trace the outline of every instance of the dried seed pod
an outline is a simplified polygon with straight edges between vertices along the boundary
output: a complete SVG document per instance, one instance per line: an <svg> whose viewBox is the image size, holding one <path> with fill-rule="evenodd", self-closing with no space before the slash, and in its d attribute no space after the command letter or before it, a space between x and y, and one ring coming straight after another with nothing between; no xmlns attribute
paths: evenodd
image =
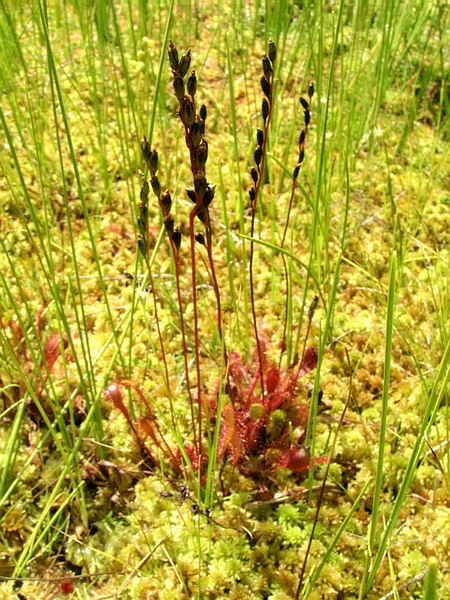
<svg viewBox="0 0 450 600"><path fill-rule="evenodd" d="M300 97L300 103L302 107L305 111L309 110L309 103L302 97Z"/></svg>
<svg viewBox="0 0 450 600"><path fill-rule="evenodd" d="M199 145L202 139L202 127L200 122L196 121L191 125L190 131L191 139L192 143L195 147Z"/></svg>
<svg viewBox="0 0 450 600"><path fill-rule="evenodd" d="M191 100L186 96L181 101L180 111L180 115L183 122L189 127L193 124L195 115L195 111L194 106Z"/></svg>
<svg viewBox="0 0 450 600"><path fill-rule="evenodd" d="M314 93L314 83L312 82L310 82L308 87L308 91L307 92L310 99L311 99Z"/></svg>
<svg viewBox="0 0 450 600"><path fill-rule="evenodd" d="M258 128L257 131L257 142L258 146L262 147L264 142L264 131Z"/></svg>
<svg viewBox="0 0 450 600"><path fill-rule="evenodd" d="M269 104L266 98L263 98L262 102L262 106L261 111L264 122L267 120L269 113Z"/></svg>
<svg viewBox="0 0 450 600"><path fill-rule="evenodd" d="M302 149L299 154L299 156L298 163L302 163L304 159L304 154L305 154L303 149Z"/></svg>
<svg viewBox="0 0 450 600"><path fill-rule="evenodd" d="M254 161L258 168L259 168L261 162L262 156L262 150L260 146L258 146L255 150L253 155Z"/></svg>
<svg viewBox="0 0 450 600"><path fill-rule="evenodd" d="M260 79L261 88L266 97L269 99L271 98L271 87L269 82L265 76L262 76Z"/></svg>
<svg viewBox="0 0 450 600"><path fill-rule="evenodd" d="M207 161L208 155L208 145L206 141L207 140L203 140L201 144L198 147L196 151L196 161L199 168L203 169Z"/></svg>
<svg viewBox="0 0 450 600"><path fill-rule="evenodd" d="M253 182L256 184L258 180L258 173L256 168L252 167L250 172Z"/></svg>
<svg viewBox="0 0 450 600"><path fill-rule="evenodd" d="M173 232L171 238L175 246L177 251L179 250L181 243L181 232L179 232L178 230Z"/></svg>
<svg viewBox="0 0 450 600"><path fill-rule="evenodd" d="M200 108L200 109L199 113L202 120L205 121L207 116L207 110L205 105L203 103Z"/></svg>
<svg viewBox="0 0 450 600"><path fill-rule="evenodd" d="M192 189L187 189L185 190L188 197L193 203L196 203L196 194L194 190Z"/></svg>
<svg viewBox="0 0 450 600"><path fill-rule="evenodd" d="M158 178L155 174L151 179L151 185L153 192L158 199L160 198L161 192L161 186Z"/></svg>
<svg viewBox="0 0 450 600"><path fill-rule="evenodd" d="M205 245L205 239L202 233L198 233L195 235L195 239L199 244L204 245Z"/></svg>
<svg viewBox="0 0 450 600"><path fill-rule="evenodd" d="M165 216L169 214L171 209L172 203L171 195L168 189L162 196L160 202L163 213Z"/></svg>
<svg viewBox="0 0 450 600"><path fill-rule="evenodd" d="M168 234L170 235L173 233L174 229L174 221L173 217L170 216L172 215L168 215L164 217L164 226Z"/></svg>
<svg viewBox="0 0 450 600"><path fill-rule="evenodd" d="M254 199L255 201L256 195L256 191L254 187L251 187L249 191L249 196L252 203L253 203Z"/></svg>
<svg viewBox="0 0 450 600"><path fill-rule="evenodd" d="M174 45L172 41L169 41L169 48L168 52L170 67L171 65L172 70L176 71L178 68L179 63L178 56L178 52Z"/></svg>
<svg viewBox="0 0 450 600"><path fill-rule="evenodd" d="M197 84L197 80L195 72L195 70L193 70L187 81L187 90L191 97L194 98L196 91Z"/></svg>
<svg viewBox="0 0 450 600"><path fill-rule="evenodd" d="M293 179L297 179L300 169L301 165L298 162L293 171Z"/></svg>
<svg viewBox="0 0 450 600"><path fill-rule="evenodd" d="M277 52L275 44L271 38L268 43L268 56L273 66L276 60Z"/></svg>
<svg viewBox="0 0 450 600"><path fill-rule="evenodd" d="M304 117L305 127L309 127L308 126L310 122L310 114L309 110L306 110L304 114Z"/></svg>
<svg viewBox="0 0 450 600"><path fill-rule="evenodd" d="M185 95L185 87L183 78L179 75L175 75L175 76L173 80L173 86L175 95L180 103L181 103Z"/></svg>
<svg viewBox="0 0 450 600"><path fill-rule="evenodd" d="M190 49L188 49L185 54L181 57L180 62L179 60L178 72L181 77L184 77L187 73L189 69L191 60L191 56Z"/></svg>
<svg viewBox="0 0 450 600"><path fill-rule="evenodd" d="M206 190L207 186L207 181L205 176L203 173L199 173L195 175L194 180L194 187L197 197L203 198L203 196Z"/></svg>
<svg viewBox="0 0 450 600"><path fill-rule="evenodd" d="M267 55L264 55L262 61L263 72L265 77L270 81L270 79L273 73L273 69L270 61Z"/></svg>

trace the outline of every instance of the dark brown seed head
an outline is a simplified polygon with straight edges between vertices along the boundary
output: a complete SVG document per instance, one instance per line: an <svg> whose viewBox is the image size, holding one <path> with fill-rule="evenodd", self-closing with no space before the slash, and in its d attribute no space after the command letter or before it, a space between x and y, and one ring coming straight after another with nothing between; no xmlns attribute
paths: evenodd
<svg viewBox="0 0 450 600"><path fill-rule="evenodd" d="M181 232L179 232L178 230L173 232L171 238L175 246L177 251L179 250L181 243Z"/></svg>
<svg viewBox="0 0 450 600"><path fill-rule="evenodd" d="M179 60L178 72L181 77L185 77L189 69L190 64L191 60L191 56L190 49L188 49L185 54L181 57L180 62Z"/></svg>
<svg viewBox="0 0 450 600"><path fill-rule="evenodd" d="M276 60L277 52L276 47L272 39L270 39L268 43L268 56L273 65L274 64Z"/></svg>
<svg viewBox="0 0 450 600"><path fill-rule="evenodd" d="M259 168L261 162L262 156L262 150L260 146L258 146L255 150L253 155L254 161L257 167Z"/></svg>
<svg viewBox="0 0 450 600"><path fill-rule="evenodd" d="M257 131L257 142L258 146L262 147L263 146L264 138L264 131L258 128Z"/></svg>
<svg viewBox="0 0 450 600"><path fill-rule="evenodd" d="M309 104L305 98L301 97L300 98L300 103L305 111L308 110L309 110Z"/></svg>
<svg viewBox="0 0 450 600"><path fill-rule="evenodd" d="M183 78L179 75L175 75L174 79L173 80L173 86L175 95L180 103L183 99L185 94L185 87Z"/></svg>
<svg viewBox="0 0 450 600"><path fill-rule="evenodd" d="M204 234L198 233L195 235L195 239L199 244L204 245L205 245L205 239L203 235Z"/></svg>
<svg viewBox="0 0 450 600"><path fill-rule="evenodd" d="M298 163L301 164L303 162L304 158L304 150L301 150L299 154L299 156Z"/></svg>
<svg viewBox="0 0 450 600"><path fill-rule="evenodd" d="M142 183L140 195L141 200L144 204L148 204L149 188L148 182L145 178Z"/></svg>
<svg viewBox="0 0 450 600"><path fill-rule="evenodd" d="M265 98L263 98L262 102L262 106L261 111L264 122L267 120L269 113L269 104L267 99Z"/></svg>
<svg viewBox="0 0 450 600"><path fill-rule="evenodd" d="M249 197L253 204L254 199L255 201L256 195L256 191L254 187L251 187L249 191Z"/></svg>
<svg viewBox="0 0 450 600"><path fill-rule="evenodd" d="M265 76L262 76L260 80L261 88L266 97L269 99L271 98L271 87L269 82L266 78Z"/></svg>
<svg viewBox="0 0 450 600"><path fill-rule="evenodd" d="M205 105L203 103L200 108L200 109L199 113L202 120L205 121L207 116L207 110Z"/></svg>
<svg viewBox="0 0 450 600"><path fill-rule="evenodd" d="M160 198L161 192L161 188L158 177L156 175L151 177L151 185L153 192L158 199Z"/></svg>
<svg viewBox="0 0 450 600"><path fill-rule="evenodd" d="M270 61L267 55L264 55L262 61L263 72L265 77L270 81L271 77L273 73L273 69Z"/></svg>
<svg viewBox="0 0 450 600"><path fill-rule="evenodd" d="M309 127L308 126L310 122L310 114L309 110L306 110L304 114L304 117L305 127Z"/></svg>
<svg viewBox="0 0 450 600"><path fill-rule="evenodd" d="M169 190L167 190L161 197L160 203L164 216L168 215L170 212L172 204L172 201L171 196Z"/></svg>
<svg viewBox="0 0 450 600"><path fill-rule="evenodd" d="M197 84L197 79L195 74L195 70L193 70L187 81L187 89L188 93L192 98L195 96Z"/></svg>
<svg viewBox="0 0 450 600"><path fill-rule="evenodd" d="M310 99L311 99L314 93L314 83L312 82L310 82L308 88L308 92L307 92Z"/></svg>
<svg viewBox="0 0 450 600"><path fill-rule="evenodd" d="M295 167L293 171L293 179L297 179L300 169L301 165L298 163Z"/></svg>
<svg viewBox="0 0 450 600"><path fill-rule="evenodd" d="M256 184L258 180L258 173L256 168L252 167L250 172L253 182Z"/></svg>
<svg viewBox="0 0 450 600"><path fill-rule="evenodd" d="M178 68L179 61L178 60L178 52L174 45L172 41L169 41L169 48L168 53L170 65L172 69L172 70L176 71Z"/></svg>

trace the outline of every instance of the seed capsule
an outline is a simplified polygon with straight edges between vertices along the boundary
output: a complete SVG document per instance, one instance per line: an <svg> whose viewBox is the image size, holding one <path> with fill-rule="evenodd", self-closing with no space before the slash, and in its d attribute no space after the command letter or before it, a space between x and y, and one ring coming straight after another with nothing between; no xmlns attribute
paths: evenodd
<svg viewBox="0 0 450 600"><path fill-rule="evenodd" d="M310 113L308 109L306 112L305 110L304 117L305 127L309 127L308 126L310 122Z"/></svg>
<svg viewBox="0 0 450 600"><path fill-rule="evenodd" d="M262 150L260 146L258 146L255 150L253 155L254 161L258 168L259 168L261 162L262 156Z"/></svg>
<svg viewBox="0 0 450 600"><path fill-rule="evenodd" d="M206 190L207 186L207 181L205 175L201 173L198 173L194 178L194 186L196 195L202 198Z"/></svg>
<svg viewBox="0 0 450 600"><path fill-rule="evenodd" d="M269 99L271 98L271 89L269 81L268 81L264 75L260 79L261 88L266 97Z"/></svg>
<svg viewBox="0 0 450 600"><path fill-rule="evenodd" d="M208 184L204 194L203 196L202 205L204 208L208 208L212 201L215 195L215 185L212 185L212 186Z"/></svg>
<svg viewBox="0 0 450 600"><path fill-rule="evenodd" d="M308 92L307 92L310 99L311 99L314 93L314 83L312 82L310 82L308 88Z"/></svg>
<svg viewBox="0 0 450 600"><path fill-rule="evenodd" d="M192 125L190 129L191 139L194 146L198 146L200 143L202 139L202 130L201 123L197 121L192 124Z"/></svg>
<svg viewBox="0 0 450 600"><path fill-rule="evenodd" d="M196 203L196 194L194 190L192 189L187 189L185 190L188 197L193 203Z"/></svg>
<svg viewBox="0 0 450 600"><path fill-rule="evenodd" d="M197 79L195 74L195 70L193 70L187 82L187 89L188 93L192 98L195 96L197 84Z"/></svg>
<svg viewBox="0 0 450 600"><path fill-rule="evenodd" d="M301 164L303 162L304 158L304 150L301 150L299 154L299 156L298 163Z"/></svg>
<svg viewBox="0 0 450 600"><path fill-rule="evenodd" d="M174 231L174 219L169 215L164 218L164 226L166 230L169 235L172 235Z"/></svg>
<svg viewBox="0 0 450 600"><path fill-rule="evenodd" d="M199 233L195 235L195 239L199 244L204 245L205 245L205 239L203 235L204 234Z"/></svg>
<svg viewBox="0 0 450 600"><path fill-rule="evenodd" d="M202 120L205 121L207 116L207 110L205 105L203 103L202 105L200 108L200 109L199 113Z"/></svg>
<svg viewBox="0 0 450 600"><path fill-rule="evenodd" d="M300 97L300 103L305 111L309 110L309 103L302 97Z"/></svg>
<svg viewBox="0 0 450 600"><path fill-rule="evenodd" d="M273 73L273 69L270 61L266 54L265 56L264 54L262 61L263 72L265 77L266 77L269 81Z"/></svg>
<svg viewBox="0 0 450 600"><path fill-rule="evenodd" d="M273 65L274 64L276 60L277 52L276 47L272 39L270 39L268 43L268 56Z"/></svg>
<svg viewBox="0 0 450 600"><path fill-rule="evenodd" d="M181 232L177 231L174 231L172 234L171 238L175 246L177 251L179 250L181 243Z"/></svg>
<svg viewBox="0 0 450 600"><path fill-rule="evenodd" d="M151 183L152 189L156 197L159 199L161 194L161 187L157 176L156 175L151 177Z"/></svg>
<svg viewBox="0 0 450 600"><path fill-rule="evenodd" d="M305 140L306 134L305 130L301 130L299 137L298 144L299 142L299 148L301 149L304 144Z"/></svg>
<svg viewBox="0 0 450 600"><path fill-rule="evenodd" d="M249 191L249 196L252 203L253 203L254 199L255 201L256 195L256 191L254 187L251 187Z"/></svg>
<svg viewBox="0 0 450 600"><path fill-rule="evenodd" d="M194 110L194 106L191 100L186 96L181 100L180 115L183 121L189 128L193 124L194 120L195 111Z"/></svg>
<svg viewBox="0 0 450 600"><path fill-rule="evenodd" d="M301 165L298 163L295 167L293 171L293 179L297 179L300 169Z"/></svg>
<svg viewBox="0 0 450 600"><path fill-rule="evenodd" d="M196 153L196 160L198 167L202 168L203 169L207 161L208 155L208 145L205 139L198 147Z"/></svg>
<svg viewBox="0 0 450 600"><path fill-rule="evenodd" d="M258 180L258 173L256 168L252 167L250 172L253 182L256 184Z"/></svg>
<svg viewBox="0 0 450 600"><path fill-rule="evenodd" d="M181 57L180 62L179 60L178 72L181 77L184 77L187 73L189 69L191 58L190 49L188 49L185 54Z"/></svg>
<svg viewBox="0 0 450 600"><path fill-rule="evenodd" d="M264 122L266 121L269 114L269 104L266 98L263 98L262 102L262 106L261 111Z"/></svg>
<svg viewBox="0 0 450 600"><path fill-rule="evenodd" d="M185 94L185 87L183 78L179 75L176 75L173 80L173 86L175 95L180 103L183 99Z"/></svg>
<svg viewBox="0 0 450 600"><path fill-rule="evenodd" d="M258 146L262 147L263 146L264 138L264 131L258 128L257 131L257 142Z"/></svg>
<svg viewBox="0 0 450 600"><path fill-rule="evenodd" d="M168 215L170 212L172 204L172 201L171 196L169 191L167 190L162 196L160 201L163 212L164 215Z"/></svg>
<svg viewBox="0 0 450 600"><path fill-rule="evenodd" d="M175 72L178 68L179 61L178 60L178 52L174 45L173 44L171 40L169 43L169 48L168 53L170 65Z"/></svg>

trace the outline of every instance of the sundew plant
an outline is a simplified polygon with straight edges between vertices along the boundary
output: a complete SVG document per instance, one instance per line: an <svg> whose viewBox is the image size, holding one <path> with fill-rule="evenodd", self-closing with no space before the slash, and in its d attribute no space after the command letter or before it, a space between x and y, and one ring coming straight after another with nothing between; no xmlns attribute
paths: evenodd
<svg viewBox="0 0 450 600"><path fill-rule="evenodd" d="M234 599L333 599L444 598L450 595L448 531L450 524L449 380L450 374L449 305L449 7L441 1L373 2L222 2L39 0L33 3L0 1L1 52L0 57L0 598Z"/></svg>

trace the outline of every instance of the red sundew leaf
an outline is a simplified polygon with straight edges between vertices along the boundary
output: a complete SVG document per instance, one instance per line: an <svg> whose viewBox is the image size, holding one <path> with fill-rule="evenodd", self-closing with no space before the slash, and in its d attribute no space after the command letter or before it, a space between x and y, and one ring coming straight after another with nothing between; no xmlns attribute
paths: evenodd
<svg viewBox="0 0 450 600"><path fill-rule="evenodd" d="M303 376L309 372L317 366L317 362L318 356L316 347L308 347L305 351L303 358L298 370L297 375L297 379Z"/></svg>
<svg viewBox="0 0 450 600"><path fill-rule="evenodd" d="M145 434L146 436L151 437L153 438L155 434L154 433L154 429L152 421L150 418L141 418L138 423L140 427Z"/></svg>
<svg viewBox="0 0 450 600"><path fill-rule="evenodd" d="M286 468L294 472L301 472L309 470L312 461L309 450L304 447L300 447L292 446L289 450L281 455L278 459L275 468Z"/></svg>
<svg viewBox="0 0 450 600"><path fill-rule="evenodd" d="M63 594L68 594L66 595L73 593L74 589L74 587L72 583L69 579L62 579L60 583L60 589Z"/></svg>
<svg viewBox="0 0 450 600"><path fill-rule="evenodd" d="M218 449L217 454L219 458L224 455L229 448L231 444L233 439L235 426L234 413L233 408L229 405L224 405L222 413L222 420L219 439L218 445Z"/></svg>
<svg viewBox="0 0 450 600"><path fill-rule="evenodd" d="M124 395L121 387L116 383L111 383L107 388L103 390L103 394L106 398L109 401L117 408L121 410L123 406L125 408L123 400L124 400Z"/></svg>
<svg viewBox="0 0 450 600"><path fill-rule="evenodd" d="M265 380L267 391L270 395L275 390L278 385L280 378L280 374L279 370L277 366L273 365L266 372Z"/></svg>
<svg viewBox="0 0 450 600"><path fill-rule="evenodd" d="M44 348L44 355L45 361L47 365L48 371L51 372L53 368L56 361L61 353L61 347L60 342L61 338L58 332L54 332L47 341ZM68 345L67 339L63 339L63 346L65 350Z"/></svg>

